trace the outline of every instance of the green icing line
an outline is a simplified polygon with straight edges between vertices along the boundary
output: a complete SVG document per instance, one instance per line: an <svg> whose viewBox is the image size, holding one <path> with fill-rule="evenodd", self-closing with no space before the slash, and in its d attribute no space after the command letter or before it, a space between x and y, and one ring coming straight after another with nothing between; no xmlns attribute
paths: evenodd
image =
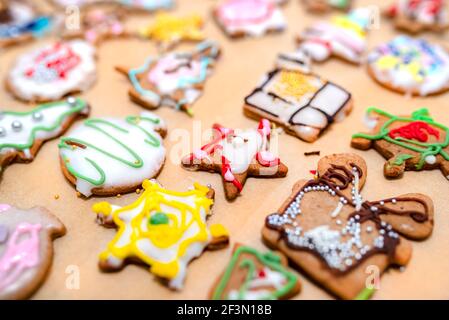
<svg viewBox="0 0 449 320"><path fill-rule="evenodd" d="M410 118L396 116L379 109L371 107L367 111L368 114L374 111L375 112L390 119L385 122L381 128L379 133L375 135L360 133L354 134L351 138L362 138L370 140L378 140L382 139L394 144L419 153L421 154L420 160L416 166L416 169L420 170L424 165L426 157L430 155L436 155L440 154L445 160L449 161L449 154L442 150L449 145L449 128L436 122L430 117L427 109L423 108L413 112ZM397 121L406 122L421 121L425 122L442 130L445 131L445 138L444 142L430 143L425 143L400 137L394 139L389 136L390 131L388 128L392 123Z"/></svg>
<svg viewBox="0 0 449 320"><path fill-rule="evenodd" d="M356 300L366 300L370 299L373 294L375 293L375 289L373 288L365 288L353 299Z"/></svg>
<svg viewBox="0 0 449 320"><path fill-rule="evenodd" d="M129 131L111 122L101 119L89 119L84 122L84 126L92 128L102 133L124 149L131 155L134 160L133 161L129 161L109 152L90 143L80 139L68 137L63 137L58 146L61 149L66 149L70 150L74 147L67 143L73 142L95 150L113 159L133 168L140 168L144 165L143 160L137 153L106 130L100 127L99 125L104 125L113 131L115 130L124 133L129 133ZM93 185L98 186L104 184L106 177L105 173L101 166L91 159L86 157L85 160L87 161L96 169L100 176L98 179L90 178L75 170L66 157L62 158L69 172L79 179L85 180ZM148 136L144 141L148 144L154 147L158 147L161 145L159 140L149 132L140 126L138 124L142 121L147 121L155 124L159 124L160 120L147 117L142 117L130 116L126 118L126 122L138 128Z"/></svg>
<svg viewBox="0 0 449 320"><path fill-rule="evenodd" d="M398 155L393 163L394 165L399 166L403 164L407 159L413 158L413 156L408 154L402 154Z"/></svg>
<svg viewBox="0 0 449 320"><path fill-rule="evenodd" d="M255 256L262 264L277 272L281 273L287 280L287 284L281 289L269 294L261 300L276 300L290 292L295 286L298 278L292 273L285 269L281 262L280 257L274 253L270 251L264 254L252 248L245 246L240 246L234 252L230 262L226 269L224 274L216 288L211 299L217 300L221 300L224 291L230 279L232 273L241 255L245 253ZM244 282L239 290L239 299L243 298L250 281L254 276L256 270L254 262L248 259L244 259L238 266L240 268L248 268L248 272Z"/></svg>
<svg viewBox="0 0 449 320"><path fill-rule="evenodd" d="M27 142L24 144L20 144L6 143L0 144L0 150L4 148L11 148L21 150L27 149L31 147L34 143L36 134L39 131L45 131L49 132L53 131L59 127L65 119L69 116L80 112L87 106L86 102L78 98L76 100L76 104L71 107L68 111L61 114L57 119L55 123L49 126L39 125L33 128ZM1 113L4 115L10 115L18 117L26 117L31 115L31 114L44 111L48 109L55 108L68 105L67 101L58 101L54 102L42 104L30 111L25 112L5 111Z"/></svg>

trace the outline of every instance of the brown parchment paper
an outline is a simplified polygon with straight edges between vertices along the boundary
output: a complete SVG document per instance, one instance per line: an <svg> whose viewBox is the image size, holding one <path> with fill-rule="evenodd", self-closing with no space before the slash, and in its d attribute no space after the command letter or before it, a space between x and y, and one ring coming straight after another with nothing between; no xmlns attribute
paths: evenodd
<svg viewBox="0 0 449 320"><path fill-rule="evenodd" d="M186 114L164 107L155 112L168 122L169 133L165 141L167 160L158 180L167 188L185 190L195 181L213 186L218 191L210 223L221 223L229 229L232 243L228 249L205 253L190 264L184 289L177 293L161 285L145 268L129 265L121 272L110 274L101 273L97 267L98 255L113 237L116 231L97 226L91 207L96 202L106 200L119 205L128 204L137 198L136 194L104 199L94 198L86 200L76 197L75 190L64 178L59 167L57 140L46 143L32 164L14 164L6 169L0 184L0 202L26 208L38 205L47 207L64 222L68 230L67 235L55 241L55 254L53 266L46 281L32 298L41 299L205 299L212 284L228 262L233 244L239 242L266 250L259 237L265 216L275 211L289 194L294 183L301 178L310 177L309 170L315 169L319 157L304 157L303 152L319 150L322 155L338 152L354 152L365 157L369 169L368 180L363 192L364 198L373 200L410 192L421 192L429 195L435 203L435 228L432 236L426 241L414 243L413 259L404 271L391 269L382 277L380 290L374 295L374 299L430 298L437 299L449 298L449 182L439 171L409 172L400 180L388 181L382 175L384 159L374 151L363 152L349 148L351 134L365 129L362 120L366 107L376 106L395 114L408 114L418 108L427 107L436 120L449 125L449 93L433 97L411 99L389 91L374 83L362 66L354 66L335 59L314 67L316 72L352 91L356 107L344 122L335 124L317 142L310 144L285 134L279 137L279 152L283 161L289 168L288 177L281 179L249 179L240 198L229 204L224 198L220 175L200 172L194 173L181 169L178 158L189 151L180 147L180 140L190 138L186 133L203 132L216 122L235 128L255 127L258 123L245 117L242 112L243 99L256 85L263 74L272 68L277 52L294 50L294 36L314 20L328 17L307 14L298 0L292 0L282 9L288 20L288 28L284 33L256 39L229 40L211 19L210 10L217 1L205 0L179 0L175 12L181 14L197 12L205 17L207 35L221 44L223 52L212 77L207 81L203 97L194 105L195 117L190 119ZM93 107L91 116L123 116L140 113L143 109L129 100L127 93L129 82L113 69L115 65L140 66L148 56L156 54L156 48L153 42L131 39L106 42L98 50L98 80L95 86L81 96L89 101ZM50 40L44 39L33 43L22 45L0 52L0 77L3 81L11 64L16 56ZM304 287L296 299L332 299L330 295L309 281L302 273L298 273ZM368 38L370 48L399 34L388 21L382 20L379 30L373 30ZM2 88L0 92L1 109L28 110L29 106L15 100ZM136 28L152 21L154 17L150 15L131 16L127 26ZM427 39L449 44L448 35L424 34ZM357 6L370 4L385 5L384 1L358 1ZM73 277L79 270L79 289Z"/></svg>

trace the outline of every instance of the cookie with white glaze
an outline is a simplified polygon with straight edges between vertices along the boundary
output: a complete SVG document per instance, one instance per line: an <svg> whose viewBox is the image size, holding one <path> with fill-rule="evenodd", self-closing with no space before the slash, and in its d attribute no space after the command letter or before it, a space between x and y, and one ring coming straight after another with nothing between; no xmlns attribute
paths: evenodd
<svg viewBox="0 0 449 320"><path fill-rule="evenodd" d="M31 296L41 285L44 281L52 265L53 253L53 240L64 235L66 231L65 227L58 218L53 215L47 210L41 207L36 207L26 210L13 207L7 204L0 204L0 300L10 300L25 299Z"/></svg>
<svg viewBox="0 0 449 320"><path fill-rule="evenodd" d="M335 121L341 121L349 114L353 106L352 94L338 85L315 74L310 71L310 59L301 50L293 54L282 54L278 57L276 68L263 77L259 86L245 98L243 109L246 116L257 120L265 118L284 128L286 132L308 142L312 142L318 139L319 135Z"/></svg>
<svg viewBox="0 0 449 320"><path fill-rule="evenodd" d="M85 91L92 87L96 80L96 51L94 47L86 41L80 40L71 40L73 41L59 42L52 43L25 53L19 56L9 71L6 80L6 86L13 96L20 100L28 102L45 102L58 100L69 94Z"/></svg>
<svg viewBox="0 0 449 320"><path fill-rule="evenodd" d="M213 16L220 28L231 38L239 38L247 36L252 37L260 37L268 33L277 33L283 31L286 27L286 21L277 1L271 0L222 0L213 11Z"/></svg>
<svg viewBox="0 0 449 320"><path fill-rule="evenodd" d="M27 163L33 161L39 150L44 143L61 135L70 127L73 122L79 118L88 116L90 108L86 101L70 96L67 100L43 104L39 105L31 110L26 112L8 111L0 111L0 176L8 164L17 162L20 163Z"/></svg>
<svg viewBox="0 0 449 320"><path fill-rule="evenodd" d="M402 30L415 34L425 31L441 32L449 27L449 12L446 0L395 0L394 3L384 10L384 15L388 18L392 20L396 28Z"/></svg>
<svg viewBox="0 0 449 320"><path fill-rule="evenodd" d="M104 117L85 119L84 123L70 131L68 135L62 138L58 146L62 171L65 177L76 186L76 190L86 198L92 195L103 196L111 196L135 191L145 179L156 177L162 168L165 161L166 151L162 142L162 137L165 137L167 129L165 123L161 118L150 112L143 112L138 116L130 116L123 118Z"/></svg>
<svg viewBox="0 0 449 320"><path fill-rule="evenodd" d="M153 12L161 10L165 10L172 9L175 5L175 0L116 0L118 3L128 10L138 12Z"/></svg>
<svg viewBox="0 0 449 320"><path fill-rule="evenodd" d="M350 9L352 5L353 0L301 0L305 6L308 11L316 13L324 13L333 10L340 10L345 11Z"/></svg>
<svg viewBox="0 0 449 320"><path fill-rule="evenodd" d="M293 188L292 194L277 211L266 218L262 233L263 240L268 246L284 253L290 260L292 264L304 272L325 289L339 298L348 299L368 299L376 290L378 283L372 283L374 267L379 276L391 266L406 266L412 257L412 244L404 238L423 240L432 235L434 210L432 199L422 194L411 193L376 201L362 200L361 190L366 182L368 172L365 161L355 154L334 154L322 158L318 163L317 175L314 179L298 181Z"/></svg>
<svg viewBox="0 0 449 320"><path fill-rule="evenodd" d="M218 124L213 124L213 135L211 141L197 150L184 157L181 161L182 166L186 169L213 172L221 174L226 197L230 202L238 197L243 189L244 185L248 177L263 178L281 178L287 175L288 169L270 147L271 132L271 124L267 119L262 119L257 129L249 129L243 130L227 128Z"/></svg>
<svg viewBox="0 0 449 320"><path fill-rule="evenodd" d="M376 108L368 108L366 118L366 123L371 129L371 133L358 133L353 135L351 142L351 146L357 149L366 150L373 148L387 160L384 165L384 175L388 178L400 178L407 171L433 170L440 169L445 178L449 179L449 128L446 126L433 120L427 109L418 109L409 116L397 116Z"/></svg>
<svg viewBox="0 0 449 320"><path fill-rule="evenodd" d="M377 47L368 55L368 73L374 80L390 90L400 93L416 96L425 96L443 93L449 89L449 52L442 46L429 42L424 39L414 38L402 35L388 42Z"/></svg>
<svg viewBox="0 0 449 320"><path fill-rule="evenodd" d="M33 3L32 1L24 0L0 0L0 49L13 45L30 41L35 37L49 30L51 26L51 17L40 12Z"/></svg>
<svg viewBox="0 0 449 320"><path fill-rule="evenodd" d="M251 247L236 243L229 263L224 271L217 280L212 289L210 294L210 298L216 300L276 300L287 299L297 294L301 289L301 284L297 276L292 272L288 270L288 262L285 256L279 252L262 252Z"/></svg>
<svg viewBox="0 0 449 320"><path fill-rule="evenodd" d="M165 189L154 181L144 180L143 185L143 191L136 201L122 207L105 202L98 203L93 206L93 210L97 215L97 222L102 226L117 228L117 234L100 255L99 260L99 268L104 271L118 271L125 267L127 263L135 262L144 264L149 266L149 271L162 280L172 289L178 290L182 289L187 271L187 267L191 260L200 256L207 249L220 249L228 244L229 238L227 230L220 224L207 225L207 219L211 214L211 208L213 204L214 190L196 183L190 190L184 192Z"/></svg>

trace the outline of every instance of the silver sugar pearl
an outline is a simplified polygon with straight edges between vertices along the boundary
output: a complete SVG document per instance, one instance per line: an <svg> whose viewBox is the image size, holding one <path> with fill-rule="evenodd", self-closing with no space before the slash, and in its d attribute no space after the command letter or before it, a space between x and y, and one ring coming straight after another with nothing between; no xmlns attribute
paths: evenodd
<svg viewBox="0 0 449 320"><path fill-rule="evenodd" d="M43 118L43 114L40 112L34 112L32 115L32 119L35 121L41 121Z"/></svg>
<svg viewBox="0 0 449 320"><path fill-rule="evenodd" d="M16 120L12 122L11 126L13 130L17 132L20 131L21 131L22 127L22 123L19 121Z"/></svg>
<svg viewBox="0 0 449 320"><path fill-rule="evenodd" d="M6 132L7 133L5 128L4 127L0 127L0 137L2 137L6 136Z"/></svg>
<svg viewBox="0 0 449 320"><path fill-rule="evenodd" d="M71 96L67 98L66 102L71 106L76 106L77 102L76 98L72 96Z"/></svg>

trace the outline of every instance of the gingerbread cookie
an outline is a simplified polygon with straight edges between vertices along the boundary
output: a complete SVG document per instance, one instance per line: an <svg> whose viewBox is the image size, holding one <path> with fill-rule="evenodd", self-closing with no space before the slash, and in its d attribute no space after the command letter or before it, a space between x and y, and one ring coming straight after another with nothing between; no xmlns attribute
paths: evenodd
<svg viewBox="0 0 449 320"><path fill-rule="evenodd" d="M6 80L6 85L10 92L17 98L24 101L44 102L58 100L69 94L84 91L90 88L96 82L96 73L95 50L93 46L86 42L81 40L75 40L66 42L58 42L51 44L21 55L17 60L10 71Z"/></svg>
<svg viewBox="0 0 449 320"><path fill-rule="evenodd" d="M393 20L396 28L407 31L411 33L418 33L424 31L429 31L440 32L449 27L449 15L446 0L396 0L394 4L393 4L385 10L384 15Z"/></svg>
<svg viewBox="0 0 449 320"><path fill-rule="evenodd" d="M301 290L301 285L296 275L287 270L287 260L283 254L269 251L264 253L250 247L236 244L229 264L214 286L210 296L213 300L272 300L287 299L297 294Z"/></svg>
<svg viewBox="0 0 449 320"><path fill-rule="evenodd" d="M414 171L440 169L444 176L449 180L449 128L441 124L434 121L430 116L427 109L421 109L413 112L411 116L395 116L376 108L369 108L367 111L367 124L372 130L370 134L360 133L353 135L351 146L358 149L365 150L373 148L379 152L387 161L384 166L384 175L388 178L397 178L402 176L405 171Z"/></svg>
<svg viewBox="0 0 449 320"><path fill-rule="evenodd" d="M31 111L24 112L6 111L0 112L0 175L8 164L15 162L25 163L33 161L40 148L44 142L52 139L64 133L78 117L85 116L89 114L90 109L87 102L69 96L67 100L39 105Z"/></svg>
<svg viewBox="0 0 449 320"><path fill-rule="evenodd" d="M126 8L134 11L151 12L166 9L170 9L174 6L175 2L174 0L116 0L117 2Z"/></svg>
<svg viewBox="0 0 449 320"><path fill-rule="evenodd" d="M260 37L268 33L283 31L286 27L285 19L281 10L275 0L224 0L213 10L213 15L218 24L229 37L234 38L238 38L246 36Z"/></svg>
<svg viewBox="0 0 449 320"><path fill-rule="evenodd" d="M305 272L319 284L338 297L346 299L361 298L368 298L376 289L366 284L368 278L367 267L376 267L380 275L391 265L404 266L411 260L412 246L404 237L416 240L426 239L433 232L433 201L425 195L412 193L377 201L364 201L360 193L367 179L367 169L365 161L355 154L334 154L322 158L318 164L317 175L313 180L299 180L293 188L293 192L277 212L267 217L262 232L264 242L270 247L275 248L287 255L291 262Z"/></svg>
<svg viewBox="0 0 449 320"><path fill-rule="evenodd" d="M423 39L418 39L405 36L399 36L391 41L378 47L371 52L368 57L368 72L376 81L387 88L396 92L419 96L424 96L436 94L449 90L449 52L440 45L430 43Z"/></svg>
<svg viewBox="0 0 449 320"><path fill-rule="evenodd" d="M304 51L315 61L323 61L333 56L343 59L349 62L357 64L361 63L362 57L365 52L367 44L366 42L367 34L372 15L371 8L358 8L345 15L338 15L333 17L330 22L321 21L314 24L299 35L298 40L300 50Z"/></svg>
<svg viewBox="0 0 449 320"><path fill-rule="evenodd" d="M164 164L166 152L161 140L166 134L166 126L163 120L151 112L142 112L140 116L129 116L124 119L118 118L92 118L84 121L83 125L76 128L66 137L62 138L59 144L62 171L67 179L76 186L78 192L87 197L92 195L111 196L135 191L141 184L143 180L157 176Z"/></svg>
<svg viewBox="0 0 449 320"><path fill-rule="evenodd" d="M186 16L180 16L164 13L159 13L156 17L155 22L147 27L141 29L140 36L156 41L160 48L164 51L171 49L177 44L184 41L189 42L197 42L205 40L205 35L202 30L204 22L200 15L194 14Z"/></svg>
<svg viewBox="0 0 449 320"><path fill-rule="evenodd" d="M228 200L234 200L241 192L248 177L275 178L286 176L288 169L270 149L271 123L267 120L262 118L257 129L237 130L230 129L217 124L213 125L213 134L212 141L182 159L182 166L187 169L208 171L222 174L225 195Z"/></svg>
<svg viewBox="0 0 449 320"><path fill-rule="evenodd" d="M135 261L149 265L152 273L168 282L168 286L173 289L181 289L185 279L188 263L193 259L200 256L205 249L218 249L228 244L228 232L223 226L218 224L207 226L206 219L211 214L210 209L213 203L214 189L196 184L191 190L184 192L171 191L163 188L154 181L144 180L143 185L144 190L142 194L135 202L123 207L112 205L106 202L99 203L93 206L99 224L109 227L116 227L118 231L114 239L108 244L107 248L100 256L99 267L105 271L117 271L123 268L127 262Z"/></svg>
<svg viewBox="0 0 449 320"><path fill-rule="evenodd" d="M37 10L33 3L27 0L0 0L0 49L12 45L22 42L28 42L34 37L40 35L49 29L51 25L51 18L48 16L43 14Z"/></svg>
<svg viewBox="0 0 449 320"><path fill-rule="evenodd" d="M199 44L193 52L176 52L168 53L156 59L150 58L142 67L135 69L130 69L123 67L116 67L117 71L122 73L128 77L133 87L129 91L129 95L132 100L148 109L155 109L163 105L170 106L178 110L186 111L189 115L193 115L192 104L201 96L204 85L207 78L210 74L220 53L218 46L212 42L206 41Z"/></svg>
<svg viewBox="0 0 449 320"><path fill-rule="evenodd" d="M306 7L307 10L313 12L318 13L322 13L327 12L331 10L341 10L345 11L350 9L351 6L353 1L351 0L302 0L302 1Z"/></svg>
<svg viewBox="0 0 449 320"><path fill-rule="evenodd" d="M262 80L262 84L245 98L244 112L248 117L257 119L266 118L282 127L289 133L308 142L312 142L318 139L319 135L335 121L341 121L351 111L353 104L351 94L336 84L324 79L310 71L308 59L302 52L288 55L280 55L278 59L276 69L268 73Z"/></svg>
<svg viewBox="0 0 449 320"><path fill-rule="evenodd" d="M89 5L96 4L112 2L114 2L114 0L49 0L52 4L60 8L75 7L82 8Z"/></svg>
<svg viewBox="0 0 449 320"><path fill-rule="evenodd" d="M52 241L56 238L64 235L66 231L65 227L57 218L42 207L37 207L26 210L19 209L6 204L0 204L0 300L10 300L25 299L32 295L40 286L44 281L51 267L53 256L53 246Z"/></svg>
<svg viewBox="0 0 449 320"><path fill-rule="evenodd" d="M127 36L129 33L125 28L124 21L126 17L125 12L116 4L106 6L105 4L100 6L89 6L80 11L80 27L73 30L70 30L66 28L63 29L62 36L67 39L81 38L92 44L97 45L105 40Z"/></svg>

